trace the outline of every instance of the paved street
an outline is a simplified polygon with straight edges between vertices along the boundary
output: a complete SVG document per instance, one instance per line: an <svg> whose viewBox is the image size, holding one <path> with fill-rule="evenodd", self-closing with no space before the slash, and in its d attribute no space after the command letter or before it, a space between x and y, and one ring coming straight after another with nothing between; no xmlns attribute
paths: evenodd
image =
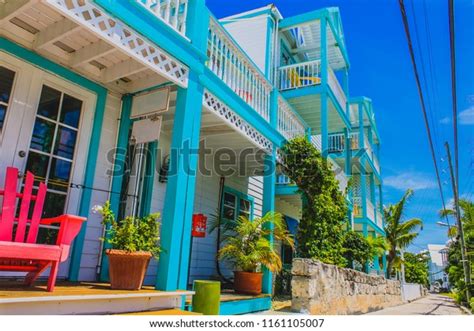
<svg viewBox="0 0 474 331"><path fill-rule="evenodd" d="M372 315L458 315L463 314L463 311L456 305L452 299L445 296L438 295L434 294L430 294L426 297L409 303L394 307L392 307L381 310L374 312L368 314Z"/></svg>

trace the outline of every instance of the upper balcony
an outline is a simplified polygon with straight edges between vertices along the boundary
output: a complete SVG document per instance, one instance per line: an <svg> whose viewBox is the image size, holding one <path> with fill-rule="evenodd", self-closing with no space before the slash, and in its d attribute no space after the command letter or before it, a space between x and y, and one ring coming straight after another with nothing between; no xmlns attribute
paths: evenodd
<svg viewBox="0 0 474 331"><path fill-rule="evenodd" d="M277 64L277 85L284 96L313 130L314 135L320 133L323 119L321 116L322 110L327 109L327 123L329 132L336 132L350 127L348 112L349 108L347 94L347 71L349 67L349 62L346 50L342 25L338 8L326 8L321 10L283 19L279 25L279 48L280 58Z"/></svg>

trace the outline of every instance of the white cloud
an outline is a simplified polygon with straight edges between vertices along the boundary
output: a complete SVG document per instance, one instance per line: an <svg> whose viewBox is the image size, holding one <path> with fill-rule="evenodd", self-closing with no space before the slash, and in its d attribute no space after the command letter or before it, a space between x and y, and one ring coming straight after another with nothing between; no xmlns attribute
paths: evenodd
<svg viewBox="0 0 474 331"><path fill-rule="evenodd" d="M471 105L470 107L462 111L458 114L458 123L461 125L474 125L474 105ZM449 124L452 122L450 116L442 118L439 122L441 124Z"/></svg>
<svg viewBox="0 0 474 331"><path fill-rule="evenodd" d="M437 187L436 181L430 178L426 175L422 173L414 172L405 172L393 176L389 176L384 179L384 185L390 187L400 190L404 190L411 189L415 190L432 189Z"/></svg>
<svg viewBox="0 0 474 331"><path fill-rule="evenodd" d="M459 113L458 117L459 119L459 124L462 125L474 125L474 105L471 105L470 107L466 109Z"/></svg>
<svg viewBox="0 0 474 331"><path fill-rule="evenodd" d="M451 122L451 118L449 117L445 117L439 121L441 124L450 124Z"/></svg>

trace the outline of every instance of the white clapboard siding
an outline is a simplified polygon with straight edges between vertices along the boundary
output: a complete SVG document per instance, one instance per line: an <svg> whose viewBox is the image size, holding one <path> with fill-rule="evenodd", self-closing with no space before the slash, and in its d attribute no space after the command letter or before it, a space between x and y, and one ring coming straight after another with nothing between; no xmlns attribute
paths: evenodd
<svg viewBox="0 0 474 331"><path fill-rule="evenodd" d="M266 45L267 41L268 19L267 14L251 18L229 22L225 22L224 27L259 68L264 73L266 69L266 65L267 49Z"/></svg>

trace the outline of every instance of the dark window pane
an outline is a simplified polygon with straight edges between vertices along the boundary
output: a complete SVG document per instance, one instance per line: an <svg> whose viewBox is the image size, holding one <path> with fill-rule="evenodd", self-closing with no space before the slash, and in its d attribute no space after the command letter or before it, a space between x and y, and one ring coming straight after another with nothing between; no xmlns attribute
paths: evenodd
<svg viewBox="0 0 474 331"><path fill-rule="evenodd" d="M230 206L231 207L235 207L236 198L235 195L228 193L224 193L224 205Z"/></svg>
<svg viewBox="0 0 474 331"><path fill-rule="evenodd" d="M0 102L9 103L15 74L16 73L4 67L0 67Z"/></svg>
<svg viewBox="0 0 474 331"><path fill-rule="evenodd" d="M61 96L61 92L47 86L43 86L39 105L38 110L38 114L55 120L57 119L58 112L60 101Z"/></svg>
<svg viewBox="0 0 474 331"><path fill-rule="evenodd" d="M243 199L241 199L240 202L240 207L241 211L248 212L250 212L250 201Z"/></svg>
<svg viewBox="0 0 474 331"><path fill-rule="evenodd" d="M57 237L59 230L57 229L48 228L40 227L38 230L37 241L35 241L39 244L47 244L52 245L56 244Z"/></svg>
<svg viewBox="0 0 474 331"><path fill-rule="evenodd" d="M38 118L36 118L31 141L31 148L48 153L51 151L52 144L54 135L55 124L49 121Z"/></svg>
<svg viewBox="0 0 474 331"><path fill-rule="evenodd" d="M26 166L26 170L31 172L35 175L35 179L39 181L44 181L47 173L48 161L49 157L41 154L30 151L28 157Z"/></svg>
<svg viewBox="0 0 474 331"><path fill-rule="evenodd" d="M76 141L77 133L76 131L59 125L54 150L54 154L65 158L72 159L74 154L75 145Z"/></svg>
<svg viewBox="0 0 474 331"><path fill-rule="evenodd" d="M65 161L60 159L52 158L51 165L48 182L48 187L57 190L64 191L68 191L69 182L71 171L72 162Z"/></svg>
<svg viewBox="0 0 474 331"><path fill-rule="evenodd" d="M64 213L65 206L66 200L66 196L65 194L61 194L55 193L48 191L46 197L45 203L43 209L43 218L55 217L60 215Z"/></svg>
<svg viewBox="0 0 474 331"><path fill-rule="evenodd" d="M0 103L0 133L2 130L5 119L6 112L7 108L5 105L1 105Z"/></svg>
<svg viewBox="0 0 474 331"><path fill-rule="evenodd" d="M223 218L232 220L235 219L235 209L230 207L224 206L223 209Z"/></svg>
<svg viewBox="0 0 474 331"><path fill-rule="evenodd" d="M62 108L60 116L60 122L76 128L78 127L82 105L82 101L65 94L63 98Z"/></svg>

